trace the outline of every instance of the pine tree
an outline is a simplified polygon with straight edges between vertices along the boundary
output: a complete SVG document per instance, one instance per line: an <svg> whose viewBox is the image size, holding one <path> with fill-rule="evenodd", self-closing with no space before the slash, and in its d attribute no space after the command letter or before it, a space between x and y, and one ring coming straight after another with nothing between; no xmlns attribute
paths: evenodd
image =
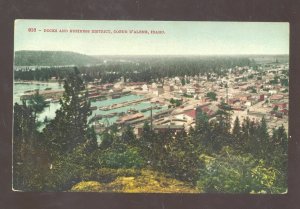
<svg viewBox="0 0 300 209"><path fill-rule="evenodd" d="M231 114L232 116L231 107L229 105L222 101L219 107L218 113L219 123L222 127L225 134L228 134L230 132L231 126Z"/></svg>
<svg viewBox="0 0 300 209"><path fill-rule="evenodd" d="M26 105L25 100L22 105L16 103L14 107L14 125L13 148L13 189L19 189L25 191L30 191L40 189L39 185L43 180L40 176L42 172L47 172L48 168L48 161L49 163L48 153L42 140L36 128L37 127L36 122L35 113L31 107ZM32 180L34 175L35 181Z"/></svg>
<svg viewBox="0 0 300 209"><path fill-rule="evenodd" d="M90 106L90 102L88 101L87 94L85 91L85 86L80 76L77 68L75 68L73 73L68 74L64 83L64 87L65 91L62 98L60 100L60 109L56 111L56 115L55 119L48 124L45 129L44 134L46 139L49 143L49 145L54 153L58 152L59 154L63 154L71 152L74 148L88 140L87 135L88 129L88 125L87 123L88 117L91 113Z"/></svg>
<svg viewBox="0 0 300 209"><path fill-rule="evenodd" d="M87 137L88 141L87 139L85 146L87 152L90 153L94 151L98 148L98 144L97 137L94 127L88 127L87 132Z"/></svg>
<svg viewBox="0 0 300 209"><path fill-rule="evenodd" d="M233 136L237 138L239 137L241 133L241 129L240 122L238 117L237 116L234 122L234 126L232 132Z"/></svg>
<svg viewBox="0 0 300 209"><path fill-rule="evenodd" d="M29 139L32 138L36 131L36 125L35 120L36 118L34 112L32 108L27 106L25 101L24 100L22 105L19 105L17 102L14 107L14 138L17 140L21 140L23 144L24 143L28 142Z"/></svg>
<svg viewBox="0 0 300 209"><path fill-rule="evenodd" d="M262 141L268 141L269 137L267 124L265 119L264 116L261 120L260 126L258 132L259 130L259 138L260 136L259 140Z"/></svg>
<svg viewBox="0 0 300 209"><path fill-rule="evenodd" d="M264 117L263 117L259 125L257 133L257 141L256 148L259 152L259 156L264 157L270 154L268 151L270 144L268 129L266 121Z"/></svg>
<svg viewBox="0 0 300 209"><path fill-rule="evenodd" d="M224 146L228 146L226 145L232 146L235 142L232 138L230 130L231 128L231 115L230 108L225 104L227 103L221 103L221 104L217 113L217 117L216 115L217 120L214 122L212 128L213 126L212 134L214 135L213 138L214 143L213 144L215 148L216 151L221 149Z"/></svg>
<svg viewBox="0 0 300 209"><path fill-rule="evenodd" d="M241 131L242 129L242 137L246 140L248 141L250 133L250 120L248 116L247 118L243 120L242 126Z"/></svg>
<svg viewBox="0 0 300 209"><path fill-rule="evenodd" d="M236 145L241 148L244 144L244 141L242 137L242 130L239 119L237 116L234 122L234 125L232 130L232 134L234 138L236 143L237 143Z"/></svg>
<svg viewBox="0 0 300 209"><path fill-rule="evenodd" d="M150 166L159 169L161 168L161 162L159 162L160 156L164 155L163 154L161 149L164 145L164 140L168 140L167 136L163 136L155 133L151 130L151 127L147 121L146 120L143 127L143 131L141 137L138 141L139 141L139 146L143 153L143 156L145 160L148 164Z"/></svg>
<svg viewBox="0 0 300 209"><path fill-rule="evenodd" d="M189 136L193 137L195 134L195 130L191 125L188 131L188 136Z"/></svg>
<svg viewBox="0 0 300 209"><path fill-rule="evenodd" d="M196 110L196 121L195 132L197 133L201 133L203 134L207 132L208 130L209 132L209 119L206 113L205 113L201 110L202 109L198 107Z"/></svg>
<svg viewBox="0 0 300 209"><path fill-rule="evenodd" d="M106 129L106 131L105 129L103 133L102 131L101 138L101 142L99 147L101 150L105 150L110 148L112 145L114 140L112 134L110 134L108 129Z"/></svg>
<svg viewBox="0 0 300 209"><path fill-rule="evenodd" d="M271 154L272 155L268 162L270 164L274 167L280 172L280 176L277 180L278 184L282 185L283 187L287 187L287 180L288 160L288 139L287 134L283 125L274 130L273 128L272 143L270 147L269 145L269 150L268 150Z"/></svg>
<svg viewBox="0 0 300 209"><path fill-rule="evenodd" d="M280 147L281 145L283 149L287 150L288 146L288 139L286 131L283 125L281 125L277 130L277 138L275 143L280 145Z"/></svg>
<svg viewBox="0 0 300 209"><path fill-rule="evenodd" d="M35 94L29 99L28 103L30 107L31 107L34 112L35 115L43 111L44 109L47 105L47 104L43 96L39 94L39 93L38 89Z"/></svg>
<svg viewBox="0 0 300 209"><path fill-rule="evenodd" d="M198 143L206 144L207 143L209 139L206 137L210 131L210 127L208 117L202 110L199 106L197 109L196 107L196 109L195 128L192 133L193 135L193 140Z"/></svg>
<svg viewBox="0 0 300 209"><path fill-rule="evenodd" d="M122 142L129 145L134 145L136 142L136 137L133 131L133 128L129 125L128 124L122 134Z"/></svg>

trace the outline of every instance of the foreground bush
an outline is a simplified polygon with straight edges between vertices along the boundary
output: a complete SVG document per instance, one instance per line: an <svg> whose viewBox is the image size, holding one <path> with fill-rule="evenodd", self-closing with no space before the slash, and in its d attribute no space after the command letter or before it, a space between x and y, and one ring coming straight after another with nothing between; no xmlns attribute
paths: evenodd
<svg viewBox="0 0 300 209"><path fill-rule="evenodd" d="M200 170L200 178L197 183L198 188L203 188L204 192L219 193L281 193L285 192L285 187L276 184L276 180L279 174L277 170L272 167L266 165L264 161L255 159L252 155L248 154L241 155L234 153L231 149L225 148L220 155L217 155L213 157L205 157L206 164L205 168Z"/></svg>
<svg viewBox="0 0 300 209"><path fill-rule="evenodd" d="M97 162L98 162L98 166L110 168L139 168L143 167L145 163L143 159L140 155L139 150L136 148L132 148L126 147L125 149L119 150L114 149L103 151L99 151L95 153L94 152L94 157Z"/></svg>

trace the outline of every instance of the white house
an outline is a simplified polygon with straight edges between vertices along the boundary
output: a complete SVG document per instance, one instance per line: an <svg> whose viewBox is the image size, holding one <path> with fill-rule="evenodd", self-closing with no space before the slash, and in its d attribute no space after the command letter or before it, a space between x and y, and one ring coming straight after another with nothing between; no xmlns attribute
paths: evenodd
<svg viewBox="0 0 300 209"><path fill-rule="evenodd" d="M147 84L143 84L142 87L142 91L144 92L148 92L149 90Z"/></svg>

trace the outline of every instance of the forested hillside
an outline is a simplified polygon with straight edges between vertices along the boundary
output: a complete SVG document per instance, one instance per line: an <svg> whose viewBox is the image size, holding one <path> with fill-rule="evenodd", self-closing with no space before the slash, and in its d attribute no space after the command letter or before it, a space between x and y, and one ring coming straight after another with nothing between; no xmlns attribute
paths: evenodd
<svg viewBox="0 0 300 209"><path fill-rule="evenodd" d="M77 65L81 66L82 65L95 64L99 63L99 59L95 57L90 56L77 53L73 52L61 51L16 51L15 54L15 66L54 66L73 65Z"/></svg>

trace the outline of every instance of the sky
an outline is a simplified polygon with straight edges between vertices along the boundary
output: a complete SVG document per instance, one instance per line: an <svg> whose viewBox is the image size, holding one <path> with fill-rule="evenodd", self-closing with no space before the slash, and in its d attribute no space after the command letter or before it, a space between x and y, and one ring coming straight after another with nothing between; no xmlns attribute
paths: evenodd
<svg viewBox="0 0 300 209"><path fill-rule="evenodd" d="M71 51L89 55L228 55L251 54L289 54L289 23L253 22L204 22L192 21L188 22L180 21L129 21L63 20L15 20L14 47L14 51L25 50L64 51ZM90 33L71 33L70 30L89 30ZM93 30L110 30L112 33L91 33ZM137 33L130 33L130 30L140 31L149 31L149 34ZM44 29L56 29L57 32L45 32ZM160 34L151 34L151 30L156 31L164 31ZM35 28L37 32L29 32L28 28ZM119 33L120 30L127 31L127 33ZM68 32L59 32L62 28Z"/></svg>

